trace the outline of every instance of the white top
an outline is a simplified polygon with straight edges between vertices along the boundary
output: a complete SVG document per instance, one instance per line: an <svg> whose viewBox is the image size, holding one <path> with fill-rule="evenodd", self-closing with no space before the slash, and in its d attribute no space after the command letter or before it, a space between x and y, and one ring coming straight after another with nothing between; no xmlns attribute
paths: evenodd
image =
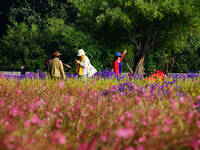
<svg viewBox="0 0 200 150"><path fill-rule="evenodd" d="M88 75L88 77L90 77L96 73L97 71L90 63L90 62L89 58L85 55L83 62L84 63L80 63L80 66L83 67L82 71L82 75Z"/></svg>

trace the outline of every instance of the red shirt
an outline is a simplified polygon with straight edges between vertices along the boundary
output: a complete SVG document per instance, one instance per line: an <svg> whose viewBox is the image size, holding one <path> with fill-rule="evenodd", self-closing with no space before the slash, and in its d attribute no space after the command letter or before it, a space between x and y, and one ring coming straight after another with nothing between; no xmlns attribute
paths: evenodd
<svg viewBox="0 0 200 150"><path fill-rule="evenodd" d="M120 76L119 71L119 62L116 60L115 60L112 65L114 69L114 72L119 76ZM122 53L122 57L120 59L120 63L122 61L125 55L126 54Z"/></svg>
<svg viewBox="0 0 200 150"><path fill-rule="evenodd" d="M165 79L166 75L161 71L157 70L156 73L152 74L152 77L159 78L163 80Z"/></svg>

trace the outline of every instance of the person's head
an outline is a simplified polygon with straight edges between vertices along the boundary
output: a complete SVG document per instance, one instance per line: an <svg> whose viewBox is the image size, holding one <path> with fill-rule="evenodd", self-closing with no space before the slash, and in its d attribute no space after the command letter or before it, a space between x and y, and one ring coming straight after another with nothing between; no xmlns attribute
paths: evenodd
<svg viewBox="0 0 200 150"><path fill-rule="evenodd" d="M81 58L83 56L86 54L84 50L83 49L79 49L78 52L77 57Z"/></svg>
<svg viewBox="0 0 200 150"><path fill-rule="evenodd" d="M52 54L53 58L58 57L56 58L60 58L61 54L61 53L57 51Z"/></svg>
<svg viewBox="0 0 200 150"><path fill-rule="evenodd" d="M115 60L120 60L120 59L122 56L120 52L116 52L115 55Z"/></svg>
<svg viewBox="0 0 200 150"><path fill-rule="evenodd" d="M22 64L21 69L24 69L24 66Z"/></svg>

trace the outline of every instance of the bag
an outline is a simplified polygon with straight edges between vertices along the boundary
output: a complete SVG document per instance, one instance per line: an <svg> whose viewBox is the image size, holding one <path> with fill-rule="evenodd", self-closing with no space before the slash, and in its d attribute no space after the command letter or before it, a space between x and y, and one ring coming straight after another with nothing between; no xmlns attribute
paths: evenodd
<svg viewBox="0 0 200 150"><path fill-rule="evenodd" d="M94 75L97 71L89 62L88 71L88 76L89 78Z"/></svg>

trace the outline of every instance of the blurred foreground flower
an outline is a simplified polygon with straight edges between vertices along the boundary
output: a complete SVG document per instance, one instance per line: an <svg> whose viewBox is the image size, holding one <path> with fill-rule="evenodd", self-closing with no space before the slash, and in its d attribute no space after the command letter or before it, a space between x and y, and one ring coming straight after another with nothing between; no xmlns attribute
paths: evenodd
<svg viewBox="0 0 200 150"><path fill-rule="evenodd" d="M58 85L61 90L64 86L64 81L59 81Z"/></svg>
<svg viewBox="0 0 200 150"><path fill-rule="evenodd" d="M126 129L122 128L116 131L116 133L117 137L122 138L130 138L128 137L133 136L133 130L129 128Z"/></svg>

